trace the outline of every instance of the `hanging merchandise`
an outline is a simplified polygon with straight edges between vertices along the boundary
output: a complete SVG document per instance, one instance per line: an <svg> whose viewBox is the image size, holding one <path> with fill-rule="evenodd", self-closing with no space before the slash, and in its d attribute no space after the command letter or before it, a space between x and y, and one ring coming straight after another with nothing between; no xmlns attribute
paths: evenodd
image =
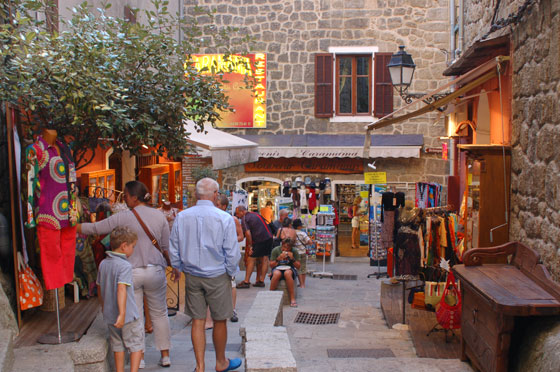
<svg viewBox="0 0 560 372"><path fill-rule="evenodd" d="M34 190L38 207L36 216L37 232L41 257L42 276L47 290L58 288L72 281L74 274L74 268L76 241L77 208L75 188L76 177L74 165L70 150L64 143L57 139L57 132L53 130L45 130L35 143L29 146L26 151L29 159L36 159L40 189Z"/></svg>
<svg viewBox="0 0 560 372"><path fill-rule="evenodd" d="M19 296L19 302L21 310L26 310L35 307L41 306L43 303L43 290L40 282L32 270L24 261L22 254L18 251L17 255L18 263L18 274Z"/></svg>
<svg viewBox="0 0 560 372"><path fill-rule="evenodd" d="M415 190L415 206L419 208L428 208L437 207L441 206L441 202L442 186L437 183L431 183L417 182Z"/></svg>
<svg viewBox="0 0 560 372"><path fill-rule="evenodd" d="M436 311L436 317L439 324L445 329L456 329L461 328L461 295L459 290L457 290L457 285L453 274L449 271L444 291ZM450 304L447 298L450 293L450 287L452 293L455 298L454 303Z"/></svg>

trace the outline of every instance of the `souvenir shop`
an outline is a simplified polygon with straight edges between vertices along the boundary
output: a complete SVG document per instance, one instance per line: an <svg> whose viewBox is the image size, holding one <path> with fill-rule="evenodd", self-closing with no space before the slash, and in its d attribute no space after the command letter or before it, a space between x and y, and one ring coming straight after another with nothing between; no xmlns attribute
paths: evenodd
<svg viewBox="0 0 560 372"><path fill-rule="evenodd" d="M97 269L108 248L108 236L87 236L76 233L75 224L82 222L97 221L127 208L122 197L123 184L137 178L148 186L155 207L177 211L181 204L182 188L182 175L181 162L151 155L148 150L140 156L132 157L126 154L114 154L112 150L97 148L95 154L86 153L86 158L93 157L92 162L78 170L65 139L58 136L56 130L46 128L32 138L25 138L25 128L15 110L9 110L7 117L8 168L10 200L3 202L3 210L11 210L11 218L9 240L11 257L3 257L12 265L3 267L2 272L13 274L13 287L6 291L12 293L15 304L14 312L19 334L15 341L15 346L30 346L38 343L60 343L56 335L61 328L62 335L73 335L70 339L64 338L64 342L73 341L84 333L98 313L99 302L96 296L96 285ZM51 234L60 234L65 237L61 243L61 250L67 253L67 259L60 262L51 262L46 252L55 238ZM64 319L58 329L57 318Z"/></svg>

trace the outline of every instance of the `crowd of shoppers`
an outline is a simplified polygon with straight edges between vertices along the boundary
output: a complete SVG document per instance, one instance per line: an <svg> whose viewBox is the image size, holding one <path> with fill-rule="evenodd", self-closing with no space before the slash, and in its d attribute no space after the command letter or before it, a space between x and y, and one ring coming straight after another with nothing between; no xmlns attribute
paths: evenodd
<svg viewBox="0 0 560 372"><path fill-rule="evenodd" d="M186 294L185 313L192 318L191 337L196 360L196 371L205 371L206 329L212 328L212 336L216 357L215 371L228 371L238 369L242 360L226 358L227 320L238 322L236 310L236 288L249 288L251 275L256 263L258 272L253 286L263 288L266 275L270 267L270 290L276 290L281 279L285 281L292 307L296 307L295 288L298 278L301 287L305 286L306 247L312 242L302 230L302 220L291 221L288 210L281 210L275 222L270 204L262 209L264 215L247 211L245 206L238 206L233 216L226 212L229 202L227 196L219 194L219 184L211 178L204 178L196 183L196 205L181 212L171 207L168 203L158 210L148 205L151 195L143 183L134 180L125 184L124 199L128 209L94 223L84 223L77 226L78 232L87 235L110 234L111 251L106 252L107 256L101 263L97 281L104 318L108 324L117 372L124 371L124 353L127 349L131 354L131 372L144 368L145 333L154 333L155 345L161 354L159 365L166 368L171 365L170 355L171 337L166 298L167 288L166 269L171 266L171 279L176 282L184 272ZM236 284L235 279L240 259L239 243L245 239L247 260L245 280Z"/></svg>

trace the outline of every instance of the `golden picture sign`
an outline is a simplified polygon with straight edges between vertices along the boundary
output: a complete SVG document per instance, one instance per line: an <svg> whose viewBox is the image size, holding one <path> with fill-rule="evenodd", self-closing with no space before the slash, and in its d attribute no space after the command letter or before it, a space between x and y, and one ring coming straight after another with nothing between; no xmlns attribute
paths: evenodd
<svg viewBox="0 0 560 372"><path fill-rule="evenodd" d="M220 128L266 128L266 54L262 53L239 55L230 55L227 60L223 54L215 54L193 55L195 67L199 70L206 69L210 75L210 71L221 72L230 70L230 66L234 65L236 69L232 72L224 72L223 77L224 83L223 87L225 95L228 96L228 102L233 111L221 112L221 119L216 126ZM245 88L245 75L254 80L255 84L253 90Z"/></svg>

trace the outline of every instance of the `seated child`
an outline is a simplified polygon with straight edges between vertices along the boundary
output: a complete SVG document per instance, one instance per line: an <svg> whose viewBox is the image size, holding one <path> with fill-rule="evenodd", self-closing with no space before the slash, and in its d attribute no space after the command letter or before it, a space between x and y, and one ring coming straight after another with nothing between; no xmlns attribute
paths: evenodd
<svg viewBox="0 0 560 372"><path fill-rule="evenodd" d="M126 227L117 227L110 233L110 243L111 251L106 252L108 257L101 262L97 279L99 299L101 303L104 319L108 325L111 345L114 352L116 372L124 372L125 354L125 348L130 352L130 372L138 372L144 344L144 330L140 320L139 312L135 302L132 272L132 267L127 259L133 253L137 238L136 233Z"/></svg>

